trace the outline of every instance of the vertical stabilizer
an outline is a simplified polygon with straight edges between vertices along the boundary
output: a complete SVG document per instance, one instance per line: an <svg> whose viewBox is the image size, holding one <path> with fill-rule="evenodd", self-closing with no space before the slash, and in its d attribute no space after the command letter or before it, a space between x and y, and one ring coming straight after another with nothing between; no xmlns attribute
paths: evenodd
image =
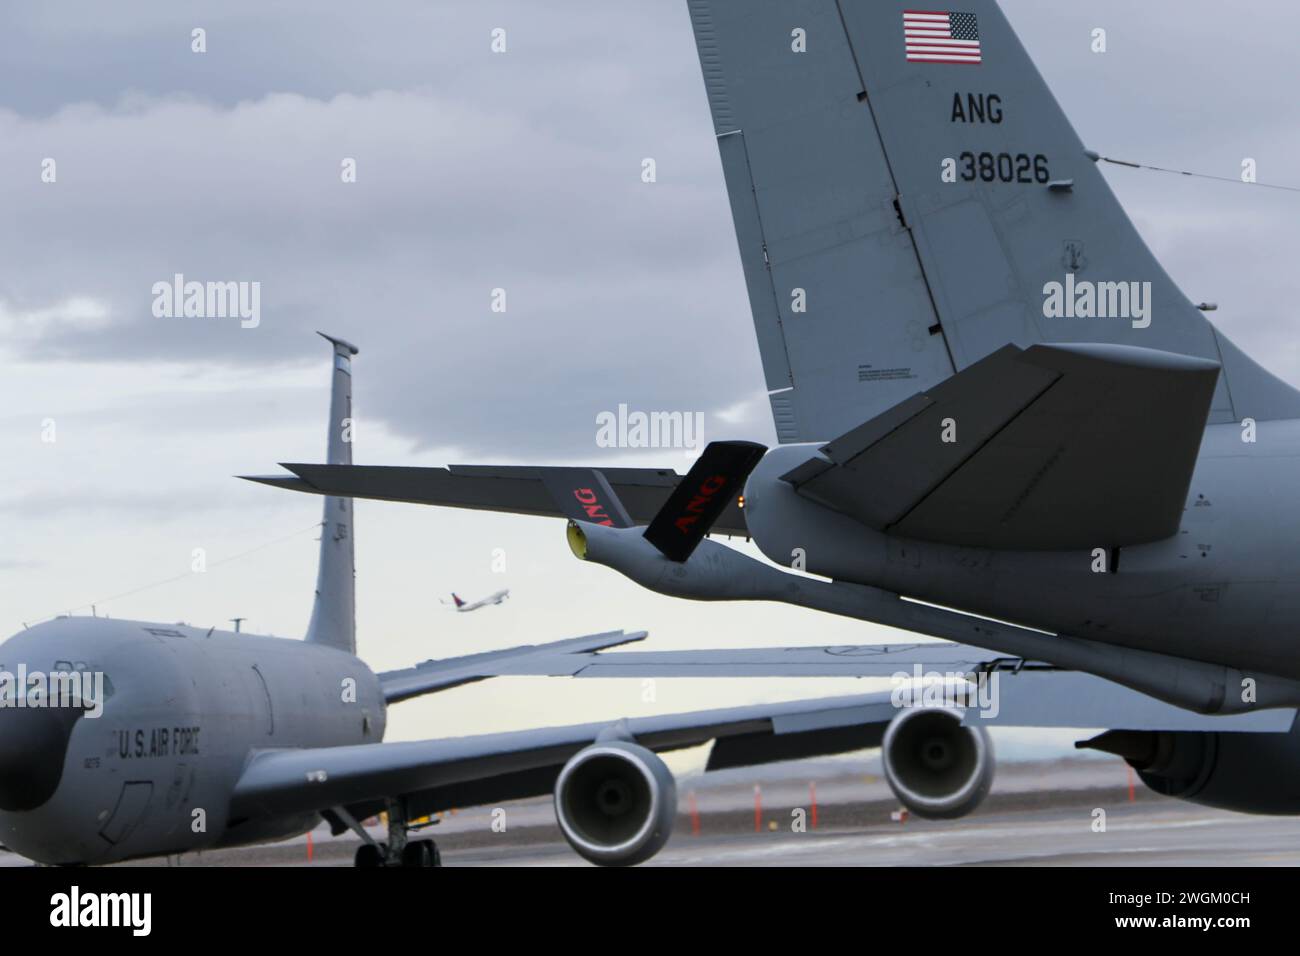
<svg viewBox="0 0 1300 956"><path fill-rule="evenodd" d="M355 579L352 498L325 497L318 575L312 614L306 637L307 642L323 644L355 654ZM327 448L327 464L352 464L351 373L350 359L360 350L344 340L318 333L332 344L334 353Z"/></svg>
<svg viewBox="0 0 1300 956"><path fill-rule="evenodd" d="M1142 347L1215 361L1222 367L1209 422L1300 418L1300 395L1233 347L1171 280L1138 234L994 0L965 0L949 11L904 0L688 0L778 437L783 442L829 441L1008 345L1092 343Z"/></svg>

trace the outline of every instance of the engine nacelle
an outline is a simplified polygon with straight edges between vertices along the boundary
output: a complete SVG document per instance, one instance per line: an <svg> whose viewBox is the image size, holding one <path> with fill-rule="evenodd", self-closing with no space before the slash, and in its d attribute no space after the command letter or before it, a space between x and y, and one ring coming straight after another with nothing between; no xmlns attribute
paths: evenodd
<svg viewBox="0 0 1300 956"><path fill-rule="evenodd" d="M677 810L675 779L662 760L650 750L630 742L615 740L593 744L573 756L563 768L555 784L554 799L557 821L567 841L583 858L600 865L634 865L649 859L665 845L671 833Z"/></svg>
<svg viewBox="0 0 1300 956"><path fill-rule="evenodd" d="M1132 766L1144 784L1160 794L1196 803L1240 812L1286 815L1300 814L1300 723L1285 733L1230 732L1111 731L1078 746L1118 754Z"/></svg>
<svg viewBox="0 0 1300 956"><path fill-rule="evenodd" d="M977 808L991 789L995 762L991 740L984 728L963 726L961 710L941 706L919 707L904 709L888 724L881 747L882 763L887 781L899 801L912 812L924 818L949 819L964 816Z"/></svg>

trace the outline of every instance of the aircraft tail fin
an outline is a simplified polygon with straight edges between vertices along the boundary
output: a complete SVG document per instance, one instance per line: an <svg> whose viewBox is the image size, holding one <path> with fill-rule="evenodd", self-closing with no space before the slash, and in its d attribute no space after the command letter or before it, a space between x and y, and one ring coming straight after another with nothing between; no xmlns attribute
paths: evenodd
<svg viewBox="0 0 1300 956"><path fill-rule="evenodd" d="M306 637L307 642L323 644L355 654L355 560L352 513L353 503L350 498L327 496L324 503L318 576L312 613ZM352 461L351 438L351 358L360 350L344 340L318 333L332 344L334 352L327 448L327 457L330 464L350 465Z"/></svg>
<svg viewBox="0 0 1300 956"><path fill-rule="evenodd" d="M1140 347L1207 359L1222 365L1209 422L1300 417L1300 395L1236 350L1174 284L1135 229L994 0L965 0L956 11L917 11L909 0L688 0L729 196L777 433L782 442L828 441L1010 344L1099 343Z"/></svg>
<svg viewBox="0 0 1300 956"><path fill-rule="evenodd" d="M462 607L466 604L454 591L451 594L454 604L457 608Z"/></svg>
<svg viewBox="0 0 1300 956"><path fill-rule="evenodd" d="M736 502L747 478L768 450L764 445L746 441L715 441L708 445L647 527L643 536L670 561L685 562L710 531L724 510Z"/></svg>

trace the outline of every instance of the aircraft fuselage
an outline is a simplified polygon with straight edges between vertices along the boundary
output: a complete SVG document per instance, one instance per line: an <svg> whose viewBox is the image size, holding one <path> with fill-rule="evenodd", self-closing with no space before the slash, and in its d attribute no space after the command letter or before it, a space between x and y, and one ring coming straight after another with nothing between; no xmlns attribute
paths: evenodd
<svg viewBox="0 0 1300 956"><path fill-rule="evenodd" d="M343 651L307 642L171 625L70 616L37 625L0 644L0 669L57 672L67 669L104 673L106 680L102 714L11 707L0 708L1 778L28 782L0 795L0 842L19 853L44 863L96 863L282 838L305 832L319 822L318 815L229 819L230 795L252 752L264 749L317 747L380 742L387 715L378 680L361 660Z"/></svg>
<svg viewBox="0 0 1300 956"><path fill-rule="evenodd" d="M1300 511L1294 492L1300 485L1300 421L1259 422L1253 435L1238 424L1211 425L1206 431L1179 532L1163 541L1114 549L1099 541L1097 551L1019 552L953 546L894 538L802 497L778 477L815 453L816 445L787 445L773 450L755 470L746 486L746 522L758 547L772 560L788 567L801 554L806 571L840 580L880 587L902 595L1053 632L1300 679L1300 659L1289 630L1300 615ZM1134 473L1131 480L1139 486L1144 476Z"/></svg>

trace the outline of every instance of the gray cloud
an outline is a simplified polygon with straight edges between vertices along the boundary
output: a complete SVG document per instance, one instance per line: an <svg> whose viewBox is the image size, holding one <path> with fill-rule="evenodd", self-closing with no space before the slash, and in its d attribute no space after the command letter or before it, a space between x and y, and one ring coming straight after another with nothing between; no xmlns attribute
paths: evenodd
<svg viewBox="0 0 1300 956"><path fill-rule="evenodd" d="M308 5L202 4L191 10L153 3L80 7L81 18L41 7L26 9L0 45L0 72L27 77L0 124L8 150L0 165L0 201L30 228L0 236L0 253L11 266L0 284L0 303L9 315L55 314L70 301L98 303L109 317L99 324L53 321L10 344L25 359L195 363L265 375L318 358L310 329L329 328L363 345L356 371L369 415L420 448L454 445L476 458L595 459L595 415L618 406L705 412L708 436L770 438L761 378L726 200L684 4L618 5L576 2L424 6L397 2L322 11ZM1217 43L1219 8L1209 2L1131 6L1105 0L1084 9L1008 0L1007 11L1088 144L1112 155L1233 175L1243 155L1257 158L1263 179L1285 179L1293 167L1298 107L1279 96L1289 80L1277 26L1300 15L1280 8L1267 25L1233 20L1242 42ZM1281 309L1293 290L1280 254L1293 240L1296 196L1117 170L1108 175L1168 268L1193 297L1223 302L1215 321L1270 368L1294 380L1300 367ZM149 287L177 272L191 279L253 279L262 283L262 326L244 331L235 320L155 319ZM36 164L46 155L59 161L58 185L39 183ZM209 54L188 52L192 25L208 28ZM506 27L511 53L488 52L488 31ZM345 155L358 159L359 182L340 184L339 163ZM1090 31L1107 28L1110 53L1090 53ZM659 182L640 183L640 161L657 160ZM490 291L507 289L508 313L489 311ZM749 413L729 423L715 413L744 403ZM1215 51L1215 71L1200 68L1206 43Z"/></svg>

